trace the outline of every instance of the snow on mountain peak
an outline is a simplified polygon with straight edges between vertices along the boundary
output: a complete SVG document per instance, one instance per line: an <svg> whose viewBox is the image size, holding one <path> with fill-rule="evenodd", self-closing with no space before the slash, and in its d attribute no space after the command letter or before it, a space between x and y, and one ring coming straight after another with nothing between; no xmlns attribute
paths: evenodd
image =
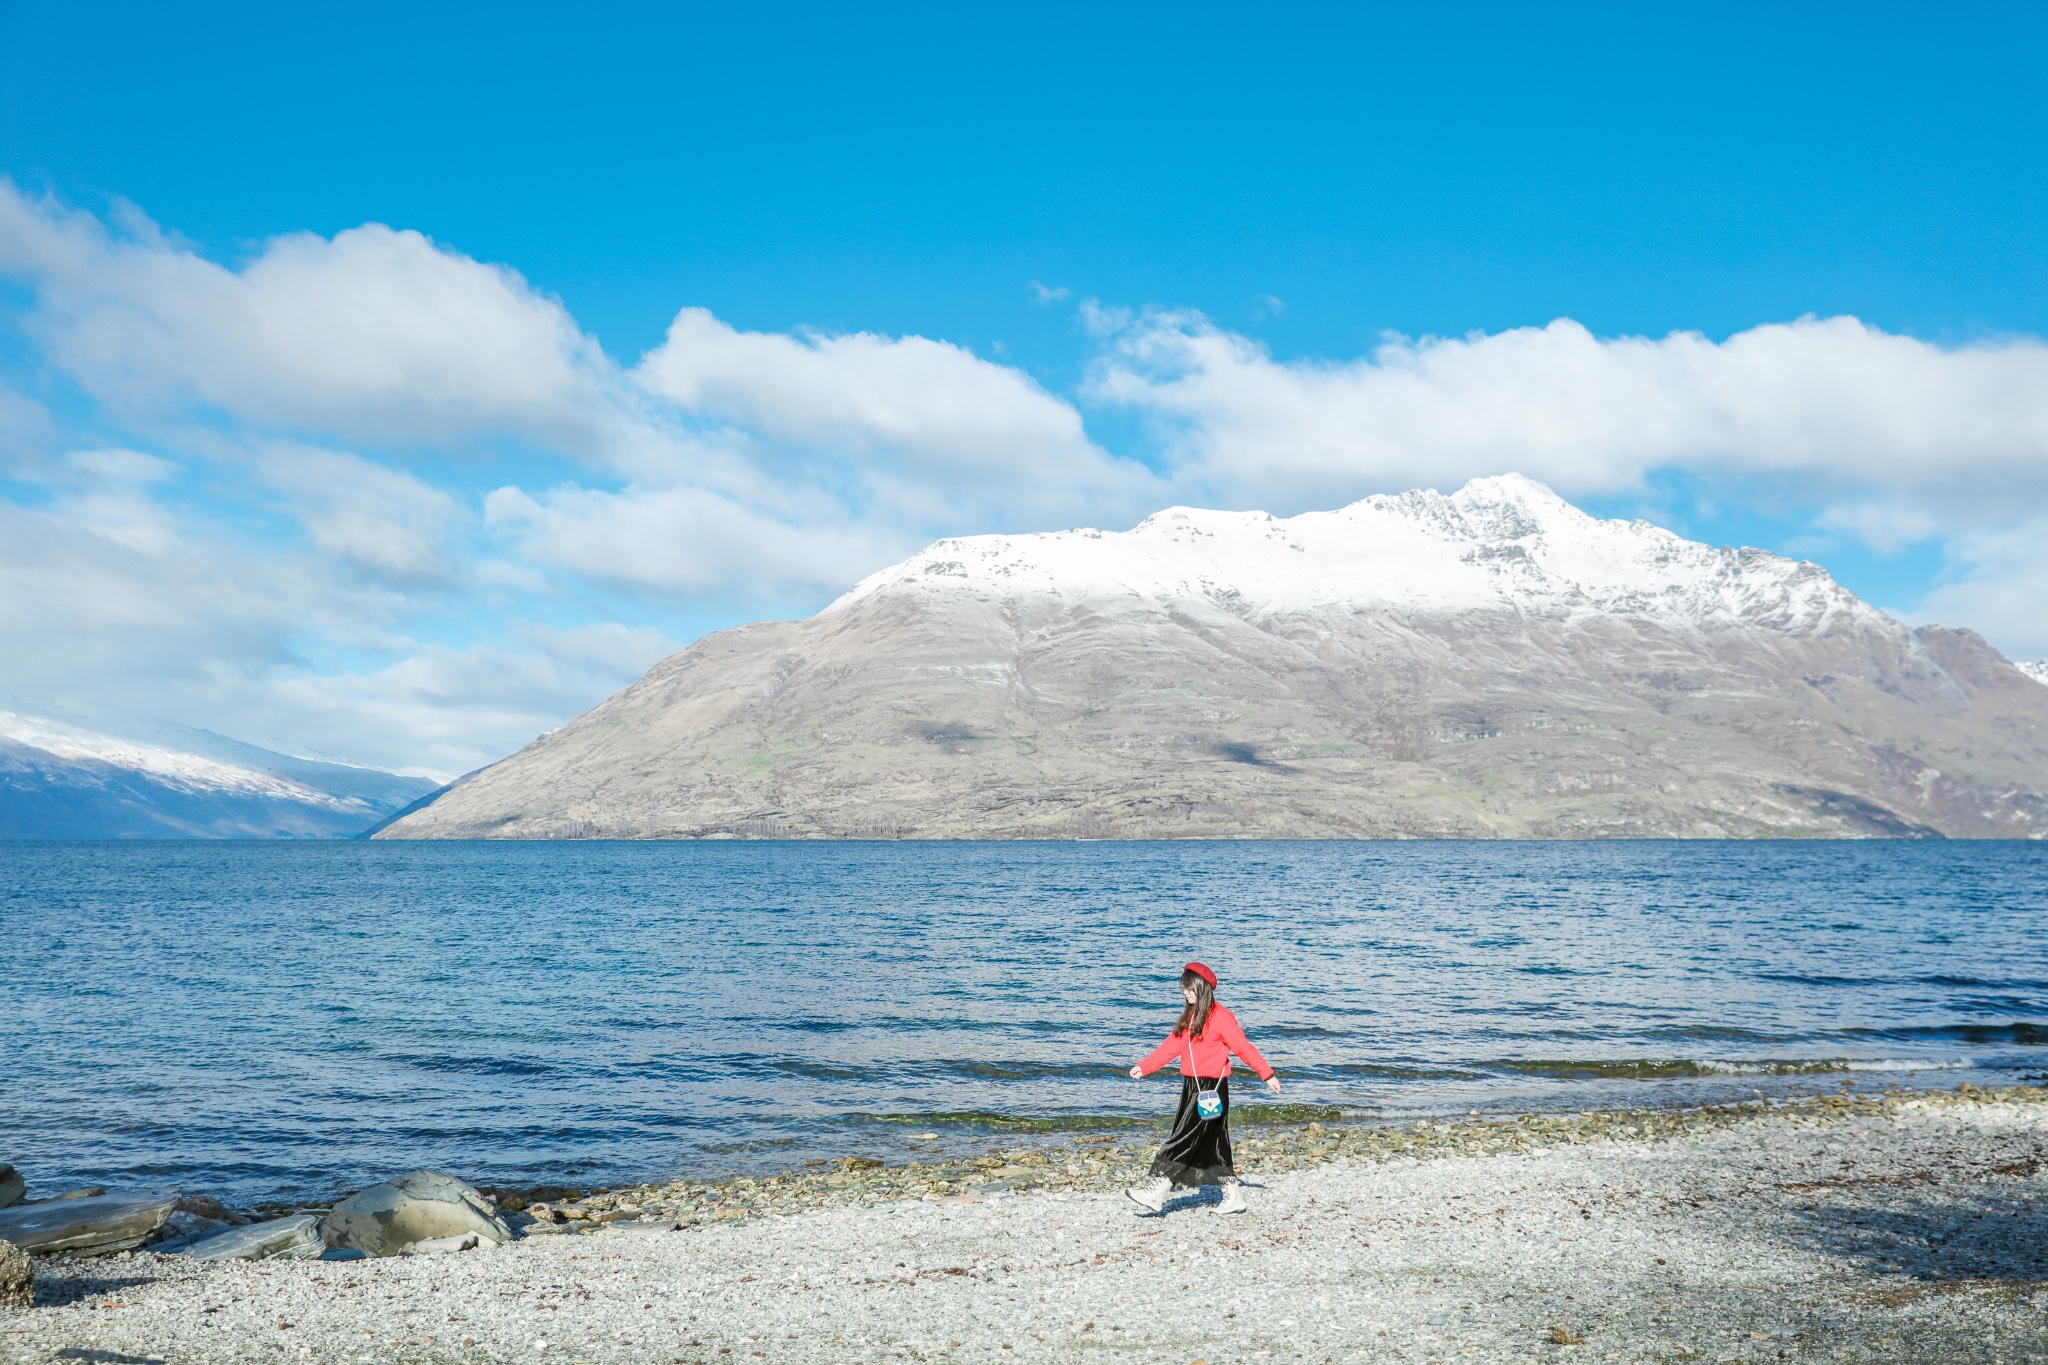
<svg viewBox="0 0 2048 1365"><path fill-rule="evenodd" d="M146 774L180 790L230 792L339 810L371 809L364 801L341 797L290 780L195 753L103 733L54 719L0 709L0 737L64 759L91 761Z"/></svg>
<svg viewBox="0 0 2048 1365"><path fill-rule="evenodd" d="M1088 529L947 539L862 581L826 610L838 610L874 595L908 593L1010 598L1209 600L1252 615L1377 608L1431 614L1503 609L1566 616L1582 613L1645 615L1698 622L1741 620L1805 632L1824 629L1848 616L1873 623L1884 619L1816 566L1755 550L1714 549L1641 521L1598 520L1533 480L1512 474L1472 480L1451 496L1427 489L1369 497L1343 508L1280 519L1265 513L1169 507L1123 533Z"/></svg>

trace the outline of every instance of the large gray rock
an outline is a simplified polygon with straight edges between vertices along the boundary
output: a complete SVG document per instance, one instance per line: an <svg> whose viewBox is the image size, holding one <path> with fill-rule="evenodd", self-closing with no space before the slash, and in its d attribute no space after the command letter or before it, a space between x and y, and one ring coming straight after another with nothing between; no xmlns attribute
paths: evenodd
<svg viewBox="0 0 2048 1365"><path fill-rule="evenodd" d="M33 1268L27 1253L8 1242L0 1241L0 1307L33 1307Z"/></svg>
<svg viewBox="0 0 2048 1365"><path fill-rule="evenodd" d="M12 1165L0 1163L0 1210L18 1203L25 1196L25 1179Z"/></svg>
<svg viewBox="0 0 2048 1365"><path fill-rule="evenodd" d="M0 1210L0 1238L36 1256L64 1252L91 1255L106 1254L138 1247L162 1226L174 1210L180 1196L173 1192L156 1196L107 1195L22 1204Z"/></svg>
<svg viewBox="0 0 2048 1365"><path fill-rule="evenodd" d="M394 1180L369 1187L335 1205L324 1220L323 1232L326 1247L357 1249L371 1256L394 1256L414 1242L479 1233L501 1243L511 1240L511 1231L497 1215L491 1202L473 1187L450 1175L432 1171L417 1171Z"/></svg>
<svg viewBox="0 0 2048 1365"><path fill-rule="evenodd" d="M179 1253L196 1260L257 1260L278 1257L290 1259L310 1259L318 1257L324 1249L319 1216L299 1214L212 1233L186 1244Z"/></svg>

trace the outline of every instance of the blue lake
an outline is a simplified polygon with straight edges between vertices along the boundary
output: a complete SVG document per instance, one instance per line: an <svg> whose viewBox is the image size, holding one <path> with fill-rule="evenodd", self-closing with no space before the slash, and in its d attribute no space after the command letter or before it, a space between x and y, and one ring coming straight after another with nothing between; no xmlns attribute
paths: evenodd
<svg viewBox="0 0 2048 1365"><path fill-rule="evenodd" d="M242 1198L317 1195L425 1164L486 1184L581 1183L777 1167L855 1151L896 1159L913 1130L961 1148L1031 1133L1000 1120L1154 1120L1170 1105L1173 1081L1121 1075L1173 1022L1178 964L1199 956L1299 1102L1384 1121L1428 1113L1675 1103L1856 1085L2007 1083L2048 1065L2048 845L2012 843L558 843L0 843L0 1153L44 1192L79 1185L175 1185Z"/></svg>

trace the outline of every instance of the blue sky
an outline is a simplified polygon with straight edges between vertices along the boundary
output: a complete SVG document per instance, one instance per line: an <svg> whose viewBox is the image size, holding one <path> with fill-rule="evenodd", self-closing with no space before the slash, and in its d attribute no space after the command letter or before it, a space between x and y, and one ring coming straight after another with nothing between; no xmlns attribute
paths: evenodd
<svg viewBox="0 0 2048 1365"><path fill-rule="evenodd" d="M591 704L704 629L818 608L848 582L942 534L1129 524L1170 500L1291 512L1518 468L1595 510L1817 559L1870 599L1909 616L1977 627L2018 658L2048 654L2048 417L2045 15L2038 7L1300 7L1275 13L1207 6L802 8L357 6L329 9L12 6L0 17L0 590L14 655L0 689L28 703L149 710L260 742L445 773L476 765Z"/></svg>

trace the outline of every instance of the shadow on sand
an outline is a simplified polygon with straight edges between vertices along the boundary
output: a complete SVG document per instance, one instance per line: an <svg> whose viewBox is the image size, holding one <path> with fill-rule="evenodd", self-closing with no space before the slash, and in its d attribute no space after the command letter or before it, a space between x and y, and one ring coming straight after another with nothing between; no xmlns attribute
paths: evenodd
<svg viewBox="0 0 2048 1365"><path fill-rule="evenodd" d="M1932 1172L1870 1180L1847 1179L1781 1187L1788 1194L1808 1200L1781 1211L1776 1233L1792 1245L1862 1263L1877 1277L1899 1277L1923 1284L1968 1281L2034 1285L2048 1278L2048 1196L2031 1162L1951 1185Z"/></svg>
<svg viewBox="0 0 2048 1365"><path fill-rule="evenodd" d="M49 1263L39 1261L36 1266L37 1276L34 1286L35 1303L36 1307L59 1307L74 1304L89 1298L107 1295L154 1283L155 1276L129 1276L119 1277L49 1274Z"/></svg>

